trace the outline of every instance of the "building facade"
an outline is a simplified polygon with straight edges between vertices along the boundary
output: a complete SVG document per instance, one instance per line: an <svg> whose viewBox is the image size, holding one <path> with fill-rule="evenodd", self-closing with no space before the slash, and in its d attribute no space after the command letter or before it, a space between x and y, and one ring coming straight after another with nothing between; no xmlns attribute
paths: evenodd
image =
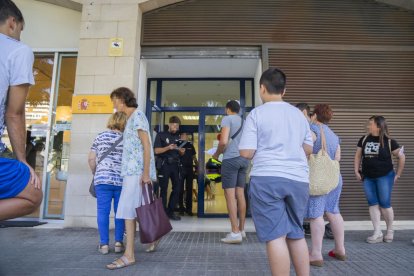
<svg viewBox="0 0 414 276"><path fill-rule="evenodd" d="M333 1L235 0L201 0L181 1L165 0L35 1L15 0L27 19L23 40L35 49L38 74L39 91L31 90L34 104L30 108L31 124L37 141L45 147L37 153L45 186L45 201L37 217L64 219L66 226L96 226L96 201L87 193L91 177L87 162L87 154L97 133L105 128L108 114L72 114L70 97L82 95L106 95L119 86L131 87L137 95L139 106L147 115L154 130L160 130L171 115L179 115L183 123L182 130L191 133L200 163L204 164L209 156L209 150L216 145L216 137L227 99L239 99L245 114L261 102L258 96L258 80L262 71L272 65L284 70L288 77L287 101L292 103L307 102L312 106L318 103L327 103L333 106L334 114L331 126L341 139L342 154L341 169L344 180L341 209L346 220L362 220L369 219L361 182L357 182L353 174L353 158L358 140L365 132L365 124L370 115L384 115L389 121L391 133L406 149L407 159L404 175L394 189L393 204L397 219L413 219L414 172L413 168L414 100L414 12L408 8L400 8L372 0L362 1L338 0ZM198 201L193 207L199 216L217 216L226 212L219 182L214 184L215 200L204 200L205 171L201 165L198 171ZM122 42L122 55L111 53L111 43L115 40ZM62 203L55 216L48 213L53 199ZM65 2L67 7L53 5Z"/></svg>

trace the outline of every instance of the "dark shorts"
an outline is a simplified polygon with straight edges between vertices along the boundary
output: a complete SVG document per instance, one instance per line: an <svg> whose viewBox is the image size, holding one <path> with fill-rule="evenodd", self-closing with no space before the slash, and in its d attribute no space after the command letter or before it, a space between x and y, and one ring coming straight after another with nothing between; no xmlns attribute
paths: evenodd
<svg viewBox="0 0 414 276"><path fill-rule="evenodd" d="M0 199L12 198L16 196L24 190L28 183L30 178L30 172L28 167L24 164L17 160L13 159L9 159L0 157Z"/></svg>
<svg viewBox="0 0 414 276"><path fill-rule="evenodd" d="M250 182L250 188L249 193L251 212L259 240L263 242L271 241L286 235L290 239L299 239L304 238L303 223L303 218L307 207L307 203L309 196L309 184L304 182L300 182L281 177L259 176L252 176Z"/></svg>
<svg viewBox="0 0 414 276"><path fill-rule="evenodd" d="M222 184L223 189L233 188L237 187L244 188L246 183L246 176L249 163L249 160L239 156L234 158L224 159L222 162L221 172Z"/></svg>

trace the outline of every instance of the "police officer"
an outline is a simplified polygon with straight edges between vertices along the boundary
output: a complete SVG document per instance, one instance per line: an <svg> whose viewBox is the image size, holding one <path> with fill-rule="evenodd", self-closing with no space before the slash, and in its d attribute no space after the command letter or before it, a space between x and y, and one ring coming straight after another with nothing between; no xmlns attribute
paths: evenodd
<svg viewBox="0 0 414 276"><path fill-rule="evenodd" d="M169 118L169 127L168 131L164 131L157 134L154 144L154 151L157 156L156 164L158 172L158 178L161 191L161 196L165 210L170 219L175 220L180 220L181 218L173 212L177 204L180 191L180 187L179 183L180 179L180 156L184 154L185 149L177 147L180 139L179 132L180 120L176 115ZM172 189L167 207L167 192L169 179L171 179L172 185Z"/></svg>
<svg viewBox="0 0 414 276"><path fill-rule="evenodd" d="M184 211L187 215L191 216L193 215L192 210L192 190L194 174L193 164L198 165L198 161L196 157L196 152L193 144L189 141L187 133L181 133L180 137L182 142L186 142L183 147L185 150L184 154L180 157L182 168L181 166L180 189L179 203L180 211L183 215ZM184 182L185 184L185 189L186 193L185 202L185 209L184 206Z"/></svg>

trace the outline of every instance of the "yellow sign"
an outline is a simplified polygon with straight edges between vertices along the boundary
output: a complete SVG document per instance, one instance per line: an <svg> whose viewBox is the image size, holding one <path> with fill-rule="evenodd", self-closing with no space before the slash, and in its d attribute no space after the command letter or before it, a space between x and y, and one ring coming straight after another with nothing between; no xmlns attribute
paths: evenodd
<svg viewBox="0 0 414 276"><path fill-rule="evenodd" d="M113 105L109 95L75 95L72 99L72 114L109 114L113 113Z"/></svg>
<svg viewBox="0 0 414 276"><path fill-rule="evenodd" d="M109 56L123 56L123 49L124 43L122 38L112 38L110 39L109 52Z"/></svg>

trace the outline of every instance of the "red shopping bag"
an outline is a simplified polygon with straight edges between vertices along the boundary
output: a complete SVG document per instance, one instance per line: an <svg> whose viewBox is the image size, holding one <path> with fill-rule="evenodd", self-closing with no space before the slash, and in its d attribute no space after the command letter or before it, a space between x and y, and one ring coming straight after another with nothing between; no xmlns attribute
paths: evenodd
<svg viewBox="0 0 414 276"><path fill-rule="evenodd" d="M152 183L148 183L142 186L142 192L144 199L144 204L137 208L136 209L137 216L137 220L139 224L139 230L141 243L145 244L154 242L158 240L171 231L172 227L169 219L166 214L162 203L162 199L154 196Z"/></svg>

